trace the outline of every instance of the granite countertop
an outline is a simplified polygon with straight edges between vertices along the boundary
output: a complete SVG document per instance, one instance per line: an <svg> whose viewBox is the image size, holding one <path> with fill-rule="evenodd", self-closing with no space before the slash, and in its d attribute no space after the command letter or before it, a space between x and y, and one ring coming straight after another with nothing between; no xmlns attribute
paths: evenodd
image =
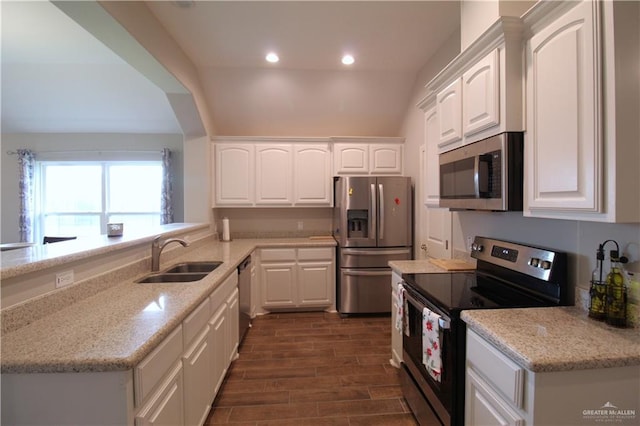
<svg viewBox="0 0 640 426"><path fill-rule="evenodd" d="M156 228L156 232L140 234L128 229L122 237L108 237L104 235L93 237L86 237L54 244L36 244L22 249L3 252L0 261L0 279L4 280L64 263L83 260L93 256L106 254L138 245L150 243L156 235L162 234L164 238L188 231L208 230L209 224L174 223L173 224L161 225Z"/></svg>
<svg viewBox="0 0 640 426"><path fill-rule="evenodd" d="M576 307L550 307L548 308L527 308L462 311L461 318L466 322L468 327L492 343L500 350L520 365L534 372L547 372L629 366L640 366L640 330L636 328L619 329L591 319L586 312Z"/></svg>
<svg viewBox="0 0 640 426"><path fill-rule="evenodd" d="M54 313L4 335L0 341L1 351L1 373L99 372L132 369L148 354L194 309L237 268L241 261L259 247L289 246L332 247L337 243L332 239L288 238L260 239L240 239L229 242L220 242L212 238L200 246L175 259L175 263L202 260L222 260L223 264L201 281L177 284L139 284L134 282L139 276L124 281L85 299L64 307Z"/></svg>

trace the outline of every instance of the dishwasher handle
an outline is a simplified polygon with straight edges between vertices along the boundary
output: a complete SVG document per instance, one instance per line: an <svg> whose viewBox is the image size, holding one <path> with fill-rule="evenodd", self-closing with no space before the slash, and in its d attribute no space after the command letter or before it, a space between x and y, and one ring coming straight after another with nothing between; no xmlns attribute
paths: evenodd
<svg viewBox="0 0 640 426"><path fill-rule="evenodd" d="M248 268L251 263L251 256L249 256L243 260L239 265L238 267L238 271L239 273L243 271Z"/></svg>

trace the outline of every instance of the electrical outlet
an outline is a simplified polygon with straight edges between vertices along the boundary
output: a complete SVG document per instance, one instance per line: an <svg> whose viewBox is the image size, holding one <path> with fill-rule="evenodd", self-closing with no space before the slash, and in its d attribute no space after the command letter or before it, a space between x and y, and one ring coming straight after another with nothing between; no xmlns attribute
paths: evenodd
<svg viewBox="0 0 640 426"><path fill-rule="evenodd" d="M466 239L467 251L471 252L472 248L472 246L474 238L471 236L467 236Z"/></svg>
<svg viewBox="0 0 640 426"><path fill-rule="evenodd" d="M304 224L303 226L303 221L298 221L297 224L297 230L299 231L303 230Z"/></svg>
<svg viewBox="0 0 640 426"><path fill-rule="evenodd" d="M56 288L59 288L73 284L74 280L74 271L72 270L68 270L70 271L66 271L56 274L55 284Z"/></svg>

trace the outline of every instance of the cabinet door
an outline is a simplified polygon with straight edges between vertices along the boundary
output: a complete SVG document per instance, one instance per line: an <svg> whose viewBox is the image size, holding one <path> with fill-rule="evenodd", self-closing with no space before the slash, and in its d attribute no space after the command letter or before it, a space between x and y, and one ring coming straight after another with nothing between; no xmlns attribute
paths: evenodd
<svg viewBox="0 0 640 426"><path fill-rule="evenodd" d="M334 174L338 175L361 174L369 174L369 148L368 144L346 144L336 143L334 146Z"/></svg>
<svg viewBox="0 0 640 426"><path fill-rule="evenodd" d="M402 174L403 158L403 145L379 144L371 144L369 147L370 165L369 170L371 174Z"/></svg>
<svg viewBox="0 0 640 426"><path fill-rule="evenodd" d="M135 421L135 425L140 426L173 425L184 425L184 417L183 372L181 362L177 362L171 370L166 379L152 396L145 406L142 407L136 416Z"/></svg>
<svg viewBox="0 0 640 426"><path fill-rule="evenodd" d="M298 265L298 306L328 306L332 304L332 293L335 271L333 262L329 261L324 261L320 262L300 262Z"/></svg>
<svg viewBox="0 0 640 426"><path fill-rule="evenodd" d="M261 264L261 275L260 280L262 291L263 307L267 308L274 307L291 307L295 306L296 294L296 275L295 270L296 264L294 260L293 262L273 263Z"/></svg>
<svg viewBox="0 0 640 426"><path fill-rule="evenodd" d="M294 186L294 204L301 205L331 206L332 201L331 168L331 154L328 145L294 145L294 173L295 177Z"/></svg>
<svg viewBox="0 0 640 426"><path fill-rule="evenodd" d="M525 209L533 213L540 210L553 211L594 212L601 210L601 142L599 44L596 40L596 26L599 2L582 2L546 27L531 37L527 45L527 129L525 145Z"/></svg>
<svg viewBox="0 0 640 426"><path fill-rule="evenodd" d="M227 300L227 316L229 324L228 331L229 329L229 334L227 338L227 359L231 362L237 358L237 354L239 343L239 293L236 287Z"/></svg>
<svg viewBox="0 0 640 426"><path fill-rule="evenodd" d="M467 368L466 380L465 413L465 425L502 425L525 426L525 418L511 408L506 402L502 400L499 394L495 391L471 369Z"/></svg>
<svg viewBox="0 0 640 426"><path fill-rule="evenodd" d="M256 145L256 205L286 205L293 203L292 190L293 185L292 180L293 169L292 148L291 145L280 144L282 145Z"/></svg>
<svg viewBox="0 0 640 426"><path fill-rule="evenodd" d="M210 388L210 402L220 388L227 370L228 361L227 350L227 337L228 333L227 328L227 308L226 303L222 303L214 314L209 322L210 327L209 332L210 362L210 366L212 385Z"/></svg>
<svg viewBox="0 0 640 426"><path fill-rule="evenodd" d="M438 129L438 146L442 152L452 149L460 145L455 143L461 141L462 137L462 87L461 78L458 78L436 95L436 103L438 120L439 124Z"/></svg>
<svg viewBox="0 0 640 426"><path fill-rule="evenodd" d="M425 153L426 157L425 162L425 174L426 178L423 183L425 186L425 205L438 207L439 203L439 152L438 147L439 137L438 139L439 126L437 108L433 107L425 112Z"/></svg>
<svg viewBox="0 0 640 426"><path fill-rule="evenodd" d="M203 424L210 409L212 400L210 390L213 386L210 371L211 363L210 358L209 335L209 327L207 324L203 329L201 334L195 339L193 344L189 347L183 356L184 384L184 395L185 425L199 425Z"/></svg>
<svg viewBox="0 0 640 426"><path fill-rule="evenodd" d="M464 135L467 136L488 128L499 124L500 120L499 107L499 58L498 49L496 49L473 66L466 72L462 75L463 86L463 119Z"/></svg>
<svg viewBox="0 0 640 426"><path fill-rule="evenodd" d="M216 205L253 205L254 201L255 164L254 149L253 145L247 144L215 144L216 186Z"/></svg>

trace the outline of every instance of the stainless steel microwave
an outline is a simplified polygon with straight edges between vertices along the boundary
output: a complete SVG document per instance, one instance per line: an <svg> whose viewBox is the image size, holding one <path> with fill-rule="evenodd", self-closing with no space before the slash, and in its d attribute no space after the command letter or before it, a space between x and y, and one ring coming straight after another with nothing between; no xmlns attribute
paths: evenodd
<svg viewBox="0 0 640 426"><path fill-rule="evenodd" d="M522 211L523 202L523 132L505 132L489 138L478 141L444 153L439 155L440 201L440 206L458 210Z"/></svg>

